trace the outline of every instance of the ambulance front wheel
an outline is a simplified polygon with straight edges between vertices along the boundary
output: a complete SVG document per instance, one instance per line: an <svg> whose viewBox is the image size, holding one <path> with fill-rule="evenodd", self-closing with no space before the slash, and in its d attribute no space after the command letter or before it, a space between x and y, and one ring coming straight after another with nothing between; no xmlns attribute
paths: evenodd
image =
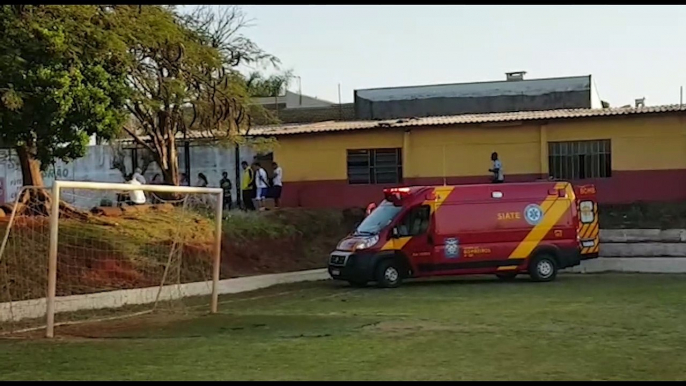
<svg viewBox="0 0 686 386"><path fill-rule="evenodd" d="M397 262L392 259L381 260L377 266L375 272L375 278L378 287L385 288L393 288L398 287L402 283L402 279L401 270Z"/></svg>
<svg viewBox="0 0 686 386"><path fill-rule="evenodd" d="M557 274L557 265L554 257L548 254L538 254L530 261L528 269L530 277L535 281L540 282L545 282L554 280Z"/></svg>

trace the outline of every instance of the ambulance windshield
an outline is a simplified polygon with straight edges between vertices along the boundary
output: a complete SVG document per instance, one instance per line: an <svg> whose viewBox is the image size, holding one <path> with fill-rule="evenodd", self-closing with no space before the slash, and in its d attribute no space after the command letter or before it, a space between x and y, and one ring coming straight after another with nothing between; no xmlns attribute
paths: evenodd
<svg viewBox="0 0 686 386"><path fill-rule="evenodd" d="M376 235L387 226L388 226L397 215L401 211L402 207L395 206L391 203L385 200L376 208L372 211L370 215L365 218L356 229L355 234L360 235Z"/></svg>

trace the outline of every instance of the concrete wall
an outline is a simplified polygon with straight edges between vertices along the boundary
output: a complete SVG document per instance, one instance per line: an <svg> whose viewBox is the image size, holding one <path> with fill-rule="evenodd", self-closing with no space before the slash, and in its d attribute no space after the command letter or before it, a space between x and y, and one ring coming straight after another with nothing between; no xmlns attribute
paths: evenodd
<svg viewBox="0 0 686 386"><path fill-rule="evenodd" d="M44 182L46 186L51 186L54 179L101 182L125 182L119 170L112 166L113 154L111 147L107 145L89 146L85 156L69 163L58 161L43 173ZM237 197L235 191L238 185L235 181L235 157L233 148L202 146L191 146L190 151L191 175L191 184L197 184L197 174L202 172L208 179L210 186L218 187L222 172L226 171L234 186L233 200ZM13 151L6 149L0 149L0 203L13 202L22 185L22 177L17 156ZM64 199L81 206L98 205L101 194L85 199L84 191L72 194L65 194ZM255 154L252 149L244 147L240 151L241 160L252 161ZM153 162L145 173L146 180L151 181L154 175L160 172L158 166ZM127 152L128 157L125 161L128 172L132 172L131 152ZM179 153L180 171L184 171L183 147ZM83 199L81 203L75 202L79 197Z"/></svg>
<svg viewBox="0 0 686 386"><path fill-rule="evenodd" d="M512 95L477 97L442 97L408 100L374 101L355 95L355 109L356 119L370 120L451 115L507 112L522 111L535 111L561 109L590 108L592 95L588 89L579 91L553 92L540 95Z"/></svg>
<svg viewBox="0 0 686 386"><path fill-rule="evenodd" d="M599 253L601 257L633 258L656 257L686 258L686 230L682 229L673 229L667 230L649 229L611 230L605 229L600 231L600 248Z"/></svg>
<svg viewBox="0 0 686 386"><path fill-rule="evenodd" d="M274 105L276 100L276 104L283 105L288 108L326 107L335 104L332 102L305 95L301 95L290 91L287 91L285 95L279 96L277 98L271 97L266 97L254 98L255 103L266 105Z"/></svg>

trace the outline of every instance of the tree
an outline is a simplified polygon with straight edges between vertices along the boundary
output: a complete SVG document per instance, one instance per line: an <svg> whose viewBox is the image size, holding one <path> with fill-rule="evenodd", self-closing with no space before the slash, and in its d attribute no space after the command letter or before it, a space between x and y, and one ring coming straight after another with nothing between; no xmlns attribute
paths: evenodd
<svg viewBox="0 0 686 386"><path fill-rule="evenodd" d="M127 108L136 119L137 125L123 127L137 144L150 152L160 168L167 184L179 185L177 138L184 134L198 134L234 144L240 142L251 126L250 99L244 77L234 68L242 63L265 63L278 64L278 59L264 52L250 40L238 32L248 24L239 7L227 7L218 15L208 7L201 7L187 15L178 15L173 7L153 6L134 7L118 6L116 12L138 28L129 44L133 65L128 79L133 93L127 104Z"/></svg>
<svg viewBox="0 0 686 386"><path fill-rule="evenodd" d="M278 97L287 91L293 76L292 70L288 70L279 74L270 75L267 79L259 72L255 71L250 73L246 81L246 86L251 97L273 97L275 106L276 116L278 119Z"/></svg>
<svg viewBox="0 0 686 386"><path fill-rule="evenodd" d="M56 159L67 161L83 156L91 136L95 135L106 139L112 137L120 128L126 117L124 103L128 95L121 41L108 27L112 22L111 16L104 8L96 6L14 6L2 5L0 10L0 141L5 145L14 147L19 157L24 185L43 186L40 170L44 170Z"/></svg>

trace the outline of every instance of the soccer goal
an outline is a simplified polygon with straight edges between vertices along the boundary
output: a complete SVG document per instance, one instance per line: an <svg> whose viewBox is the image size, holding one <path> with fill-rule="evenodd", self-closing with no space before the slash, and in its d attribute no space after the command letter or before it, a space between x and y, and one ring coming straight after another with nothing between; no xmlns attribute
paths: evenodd
<svg viewBox="0 0 686 386"><path fill-rule="evenodd" d="M0 219L2 242L0 246L0 335L24 333L45 328L45 336L53 337L56 326L90 323L103 320L125 318L144 314L163 315L174 313L185 315L192 311L217 313L218 283L220 278L223 192L220 188L210 188L71 181L55 181L51 188L24 187L13 204L3 206L4 218Z"/></svg>

